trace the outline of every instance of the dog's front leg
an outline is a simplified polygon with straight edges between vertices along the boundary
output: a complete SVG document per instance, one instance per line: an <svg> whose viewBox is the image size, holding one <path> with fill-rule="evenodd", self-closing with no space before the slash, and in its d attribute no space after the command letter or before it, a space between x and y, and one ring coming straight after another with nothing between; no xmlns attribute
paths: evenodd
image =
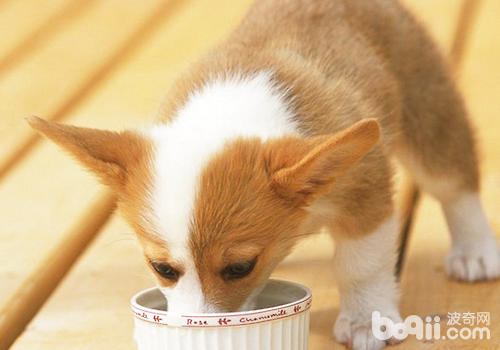
<svg viewBox="0 0 500 350"><path fill-rule="evenodd" d="M395 322L402 322L398 310L398 289L394 274L398 228L396 215L392 214L389 218L382 221L375 230L361 237L351 238L344 235L336 238L336 251L334 260L336 276L340 293L340 311L333 330L334 336L337 341L355 350L368 350L381 349L388 343L392 343L392 340L386 341L376 338L372 331L372 312L379 311L381 316L390 318Z"/></svg>

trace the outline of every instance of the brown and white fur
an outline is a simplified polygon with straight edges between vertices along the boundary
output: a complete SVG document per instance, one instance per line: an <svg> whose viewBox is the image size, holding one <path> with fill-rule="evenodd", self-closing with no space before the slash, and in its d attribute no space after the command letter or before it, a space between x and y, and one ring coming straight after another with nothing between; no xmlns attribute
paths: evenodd
<svg viewBox="0 0 500 350"><path fill-rule="evenodd" d="M334 328L335 339L355 349L380 349L385 343L374 338L369 327L373 310L399 321L397 286L393 275L398 224L392 201L390 157L395 157L406 166L421 187L441 202L453 240L451 251L445 262L449 276L466 281L498 278L500 271L499 254L495 237L487 221L479 199L479 181L476 146L464 105L439 52L420 25L394 0L259 0L233 33L194 66L172 89L155 125L147 129L117 133L62 125L31 118L31 125L68 150L116 191L122 212L137 232L149 264L161 264L172 275L156 275L172 311L187 312L234 311L250 307L251 298L299 239L326 226L337 242L334 266L341 295L340 312ZM245 277L227 278L228 265L244 269L256 262Z"/></svg>

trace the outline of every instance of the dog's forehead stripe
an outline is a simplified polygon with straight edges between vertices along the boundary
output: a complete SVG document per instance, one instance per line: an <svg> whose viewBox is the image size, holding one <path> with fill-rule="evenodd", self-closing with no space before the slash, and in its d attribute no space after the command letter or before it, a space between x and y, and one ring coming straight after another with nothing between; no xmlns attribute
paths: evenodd
<svg viewBox="0 0 500 350"><path fill-rule="evenodd" d="M198 189L200 174L215 154L222 150L226 142L238 137L259 137L264 140L273 137L297 134L295 125L292 119L293 115L282 93L272 84L270 72L262 72L249 77L238 76L224 79L216 79L191 95L185 105L179 110L177 115L169 124L155 126L150 132L155 143L156 149L152 203L157 229L166 243L172 258L181 264L193 260L189 249L190 227Z"/></svg>

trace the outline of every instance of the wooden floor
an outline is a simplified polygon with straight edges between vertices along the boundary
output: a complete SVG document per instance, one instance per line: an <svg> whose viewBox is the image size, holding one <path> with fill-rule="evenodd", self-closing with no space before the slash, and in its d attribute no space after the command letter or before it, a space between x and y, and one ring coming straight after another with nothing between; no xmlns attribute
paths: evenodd
<svg viewBox="0 0 500 350"><path fill-rule="evenodd" d="M143 125L152 120L163 95L177 75L192 61L231 30L249 7L251 0L144 0L0 0L0 196L0 350L133 349L132 320L127 301L132 294L154 283L142 259L132 231L113 211L113 199L94 179L54 146L36 137L23 120L25 116L33 115L91 127L118 129ZM457 77L477 127L482 150L482 184L485 207L496 232L500 232L500 78L500 2L496 0L405 0L409 7L422 19L447 54L454 50L458 58ZM449 244L446 227L437 203L424 195L417 213L401 281L402 292L401 309L403 315L442 315L445 328L447 312L491 312L491 339L487 341L444 340L420 342L412 337L394 349L500 349L500 282L470 285L449 281L443 271L443 259ZM305 240L276 271L275 276L304 283L312 289L314 296L312 314L310 350L343 348L332 341L331 329L338 310L338 296L330 267L333 247L327 235L318 235Z"/></svg>

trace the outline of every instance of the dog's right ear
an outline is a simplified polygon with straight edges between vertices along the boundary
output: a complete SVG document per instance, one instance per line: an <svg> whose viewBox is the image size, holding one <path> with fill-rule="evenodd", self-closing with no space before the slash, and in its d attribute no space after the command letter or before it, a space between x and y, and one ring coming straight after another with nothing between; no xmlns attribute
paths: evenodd
<svg viewBox="0 0 500 350"><path fill-rule="evenodd" d="M141 134L132 131L116 132L71 126L48 121L35 117L30 117L26 119L31 127L47 137L74 156L79 161L92 172L98 175L102 182L116 189L121 189L126 183L129 170L147 155L147 150L151 147L148 141Z"/></svg>
<svg viewBox="0 0 500 350"><path fill-rule="evenodd" d="M282 196L307 206L321 194L327 192L335 180L359 160L377 144L380 136L380 128L378 122L374 119L364 119L346 129L335 134L329 134L306 138L285 138L277 142L271 149L269 157L270 161L268 167L272 173L271 180L274 189Z"/></svg>

